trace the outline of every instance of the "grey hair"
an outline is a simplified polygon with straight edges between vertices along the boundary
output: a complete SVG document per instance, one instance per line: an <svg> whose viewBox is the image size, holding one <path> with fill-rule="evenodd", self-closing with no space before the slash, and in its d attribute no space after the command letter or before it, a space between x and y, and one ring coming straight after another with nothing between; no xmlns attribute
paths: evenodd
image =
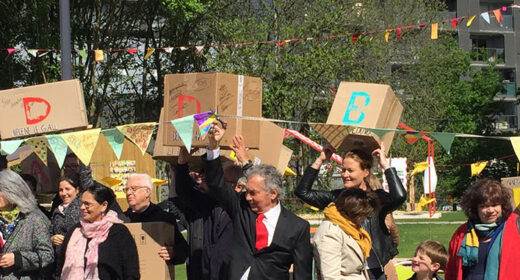
<svg viewBox="0 0 520 280"><path fill-rule="evenodd" d="M7 199L11 203L18 206L20 213L27 214L38 208L37 207L37 202L31 190L27 184L20 175L8 169L0 171L0 191Z"/></svg>
<svg viewBox="0 0 520 280"><path fill-rule="evenodd" d="M132 174L128 177L127 182L131 179L129 178L144 178L146 182L147 185L146 185L153 193L153 183L150 175L143 173L136 173Z"/></svg>
<svg viewBox="0 0 520 280"><path fill-rule="evenodd" d="M284 198L285 191L282 186L282 178L281 174L277 171L275 167L265 164L261 164L259 165L255 165L246 171L246 176L248 180L254 176L258 175L264 178L263 185L264 190L268 193L272 193L275 189L278 190L278 194L277 199Z"/></svg>

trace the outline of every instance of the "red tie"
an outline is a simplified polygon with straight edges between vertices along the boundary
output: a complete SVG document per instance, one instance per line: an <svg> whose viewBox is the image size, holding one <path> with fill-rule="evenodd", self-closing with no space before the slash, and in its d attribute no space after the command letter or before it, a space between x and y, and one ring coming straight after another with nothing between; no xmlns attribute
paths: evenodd
<svg viewBox="0 0 520 280"><path fill-rule="evenodd" d="M255 247L258 251L262 249L268 245L268 232L263 220L265 216L263 213L262 213L257 216L256 221L256 240Z"/></svg>

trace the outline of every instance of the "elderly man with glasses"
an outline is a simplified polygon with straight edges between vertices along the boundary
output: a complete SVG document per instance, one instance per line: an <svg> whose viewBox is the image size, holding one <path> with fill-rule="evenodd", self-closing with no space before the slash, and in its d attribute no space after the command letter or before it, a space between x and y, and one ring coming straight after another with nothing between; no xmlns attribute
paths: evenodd
<svg viewBox="0 0 520 280"><path fill-rule="evenodd" d="M129 205L129 209L124 213L130 222L140 223L151 222L165 222L171 224L175 227L175 247L167 246L161 248L158 253L161 258L168 262L176 264L181 264L185 262L188 249L187 243L179 231L176 221L175 215L166 212L156 205L151 202L151 198L153 190L153 184L150 176L146 174L133 174L128 178L125 189L127 201Z"/></svg>

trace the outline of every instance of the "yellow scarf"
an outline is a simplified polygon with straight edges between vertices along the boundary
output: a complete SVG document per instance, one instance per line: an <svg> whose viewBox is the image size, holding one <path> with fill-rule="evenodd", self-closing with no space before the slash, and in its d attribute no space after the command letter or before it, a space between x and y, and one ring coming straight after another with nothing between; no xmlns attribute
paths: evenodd
<svg viewBox="0 0 520 280"><path fill-rule="evenodd" d="M357 242L361 249L365 257L368 258L371 248L371 239L367 231L362 228L358 226L353 222L342 215L337 209L334 203L330 203L323 212L327 220L340 227L345 233L353 238Z"/></svg>

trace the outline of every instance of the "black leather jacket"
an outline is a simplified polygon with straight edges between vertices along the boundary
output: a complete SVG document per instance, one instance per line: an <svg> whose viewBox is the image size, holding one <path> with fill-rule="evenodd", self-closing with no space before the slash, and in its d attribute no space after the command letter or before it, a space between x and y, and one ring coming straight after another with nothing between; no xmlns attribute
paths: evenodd
<svg viewBox="0 0 520 280"><path fill-rule="evenodd" d="M387 168L384 173L389 186L389 193L383 190L374 190L380 200L381 206L380 210L377 214L368 218L363 222L362 226L370 235L372 239L372 250L367 261L369 269L376 268L383 268L394 256L398 254L397 248L392 240L389 232L385 224L385 218L387 214L400 207L406 200L406 192L397 174L395 168ZM308 204L323 209L331 202L335 202L340 193L344 189L339 189L330 191L316 190L312 190L311 188L315 180L318 175L319 171L309 166L304 173L302 179L295 190L295 195Z"/></svg>

